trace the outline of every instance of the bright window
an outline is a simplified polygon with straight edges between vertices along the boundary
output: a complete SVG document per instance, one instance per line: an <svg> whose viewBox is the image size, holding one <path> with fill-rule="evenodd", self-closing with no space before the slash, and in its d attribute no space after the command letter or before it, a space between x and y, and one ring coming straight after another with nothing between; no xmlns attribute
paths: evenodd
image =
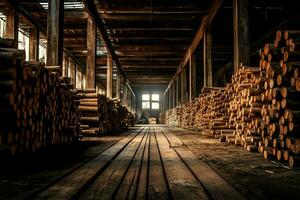
<svg viewBox="0 0 300 200"><path fill-rule="evenodd" d="M159 103L157 102L152 102L152 106L151 104L152 109L159 109Z"/></svg>
<svg viewBox="0 0 300 200"><path fill-rule="evenodd" d="M159 101L159 94L152 94L152 101Z"/></svg>
<svg viewBox="0 0 300 200"><path fill-rule="evenodd" d="M149 101L147 102L142 102L142 109L149 109L150 107L150 102Z"/></svg>
<svg viewBox="0 0 300 200"><path fill-rule="evenodd" d="M142 109L149 109L158 110L160 108L160 104L159 99L160 99L159 94L154 94L156 93L152 94L151 93L149 94L142 94Z"/></svg>
<svg viewBox="0 0 300 200"><path fill-rule="evenodd" d="M142 97L142 101L149 101L150 99L150 95L148 94L143 94Z"/></svg>

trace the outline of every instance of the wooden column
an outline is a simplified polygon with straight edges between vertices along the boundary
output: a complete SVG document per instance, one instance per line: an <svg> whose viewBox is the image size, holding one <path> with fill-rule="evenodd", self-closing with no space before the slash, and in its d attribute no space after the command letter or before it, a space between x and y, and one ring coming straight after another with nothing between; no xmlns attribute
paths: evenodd
<svg viewBox="0 0 300 200"><path fill-rule="evenodd" d="M170 109L174 108L172 106L172 89L170 88L168 92L168 97L169 103L168 101L169 109Z"/></svg>
<svg viewBox="0 0 300 200"><path fill-rule="evenodd" d="M69 59L69 64L70 72L71 84L73 84L74 86L76 77L75 72L75 64L73 60L71 59Z"/></svg>
<svg viewBox="0 0 300 200"><path fill-rule="evenodd" d="M184 68L183 68L180 75L182 77L180 78L181 84L181 98L180 98L181 100L181 104L184 104L184 98L185 100L184 95L185 94L184 87L184 80L185 82L184 73Z"/></svg>
<svg viewBox="0 0 300 200"><path fill-rule="evenodd" d="M108 98L112 98L113 90L112 92L113 88L113 62L112 57L109 55L107 55L107 96Z"/></svg>
<svg viewBox="0 0 300 200"><path fill-rule="evenodd" d="M173 97L172 95L173 102L172 108L173 106L173 108L176 107L176 91L177 93L176 88L176 82L174 81L172 85L173 87Z"/></svg>
<svg viewBox="0 0 300 200"><path fill-rule="evenodd" d="M47 28L47 65L50 66L60 66L62 65L63 43L63 23L64 15L63 17L64 9L63 0L48 0L48 7ZM62 74L61 70L60 69L60 74Z"/></svg>
<svg viewBox="0 0 300 200"><path fill-rule="evenodd" d="M29 60L32 61L38 61L39 57L39 32L37 28L34 27L30 29L29 34Z"/></svg>
<svg viewBox="0 0 300 200"><path fill-rule="evenodd" d="M86 88L95 88L95 80L96 74L95 70L96 66L96 37L97 29L96 25L93 20L89 17L88 16L87 23L87 54L86 73Z"/></svg>
<svg viewBox="0 0 300 200"><path fill-rule="evenodd" d="M204 77L204 86L212 87L212 41L211 32L208 30L206 30L206 31L204 34L203 59L204 69L203 73Z"/></svg>
<svg viewBox="0 0 300 200"><path fill-rule="evenodd" d="M62 76L67 77L68 77L69 59L68 55L65 53L63 53L62 69Z"/></svg>
<svg viewBox="0 0 300 200"><path fill-rule="evenodd" d="M117 73L116 82L116 98L120 100L121 94L121 78L119 73Z"/></svg>
<svg viewBox="0 0 300 200"><path fill-rule="evenodd" d="M176 84L176 106L180 105L179 104L179 78L177 75Z"/></svg>
<svg viewBox="0 0 300 200"><path fill-rule="evenodd" d="M82 84L82 71L81 66L77 65L76 68L76 88L81 88Z"/></svg>
<svg viewBox="0 0 300 200"><path fill-rule="evenodd" d="M18 35L19 17L18 12L12 7L10 7L8 13L7 11L6 20L6 27L5 38L10 39L14 39L14 48L18 48Z"/></svg>
<svg viewBox="0 0 300 200"><path fill-rule="evenodd" d="M250 65L249 44L249 25L248 4L248 0L233 0L233 30L234 34L233 37L234 45L233 43L234 49L234 71L236 71L239 67L241 63L244 65Z"/></svg>
<svg viewBox="0 0 300 200"><path fill-rule="evenodd" d="M189 101L193 101L192 100L196 95L196 59L195 55L191 55L190 57L189 64Z"/></svg>

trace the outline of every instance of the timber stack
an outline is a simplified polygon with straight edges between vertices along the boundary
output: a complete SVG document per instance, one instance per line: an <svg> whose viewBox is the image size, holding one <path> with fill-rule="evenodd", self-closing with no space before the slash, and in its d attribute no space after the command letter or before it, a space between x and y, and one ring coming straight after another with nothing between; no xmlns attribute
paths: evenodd
<svg viewBox="0 0 300 200"><path fill-rule="evenodd" d="M77 136L77 128L78 124L77 115L77 108L75 105L75 96L71 93L72 86L67 78L60 78L58 74L50 71L42 63L36 62L25 62L25 55L24 51L19 50L12 48L12 41L1 39L0 56L1 69L0 70L0 91L1 95L0 110L1 116L6 116L1 120L0 131L0 158L4 159L34 152L60 144L71 144Z"/></svg>
<svg viewBox="0 0 300 200"><path fill-rule="evenodd" d="M96 92L96 89L78 89L74 91L76 94L78 108L80 111L80 127L81 135L86 136L96 136L114 133L121 131L128 128L128 126L132 126L134 123L134 117L133 113L129 112L127 108L120 103L117 99L108 99L107 97Z"/></svg>
<svg viewBox="0 0 300 200"><path fill-rule="evenodd" d="M223 141L241 146L252 152L260 152L267 159L273 159L286 162L291 167L296 165L300 166L300 137L299 133L300 127L300 78L299 74L300 66L299 57L295 51L295 43L288 31L277 31L274 43L270 44L265 44L264 48L260 50L260 60L259 67L254 67L244 66L240 67L232 77L231 82L226 88L203 88L199 97L189 104L180 106L188 110L177 116L177 110L168 111L171 113L166 121L170 125L179 125L174 122L183 117L183 128L187 128L187 121L194 118L191 115L196 111L194 126L195 130L201 130L203 134L217 138ZM191 109L193 106L196 108L192 113Z"/></svg>

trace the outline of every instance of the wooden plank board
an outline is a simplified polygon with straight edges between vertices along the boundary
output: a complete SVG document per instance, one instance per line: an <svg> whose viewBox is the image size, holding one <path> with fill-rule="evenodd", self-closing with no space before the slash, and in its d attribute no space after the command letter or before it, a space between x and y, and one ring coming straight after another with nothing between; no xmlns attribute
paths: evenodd
<svg viewBox="0 0 300 200"><path fill-rule="evenodd" d="M181 160L173 149L171 149L167 140L161 132L155 133L159 148L162 158L169 186L173 199L209 199L204 189L185 165Z"/></svg>
<svg viewBox="0 0 300 200"><path fill-rule="evenodd" d="M146 145L142 161L139 175L138 180L137 190L136 195L136 199L146 199L147 195L148 179L148 171L149 151L149 139L151 138L148 138L148 140L146 143Z"/></svg>
<svg viewBox="0 0 300 200"><path fill-rule="evenodd" d="M144 129L138 136L134 138L122 152L113 160L111 164L95 181L80 197L79 199L112 199L114 196L122 179L127 171L126 170L132 161L138 150L143 140L146 139L146 132Z"/></svg>
<svg viewBox="0 0 300 200"><path fill-rule="evenodd" d="M160 155L158 150L156 141L154 136L154 132L152 131L150 135L151 135L150 140L150 154L149 159L150 157L149 170L149 178L148 195L148 199L169 199L170 197L169 190L168 192L168 187L163 170L163 167L161 163Z"/></svg>
<svg viewBox="0 0 300 200"><path fill-rule="evenodd" d="M121 185L116 193L115 199L134 199L135 197L137 187L138 183L138 176L140 168L143 158L143 156L148 138L147 138L142 141L142 142L137 153L124 178Z"/></svg>
<svg viewBox="0 0 300 200"><path fill-rule="evenodd" d="M78 193L78 191L82 189L85 185L87 183L108 164L110 160L114 158L114 156L124 148L127 144L129 142L137 135L138 135L140 130L138 130L138 133L133 133L122 139L115 145L105 151L93 159L89 162L82 166L77 170L64 178L55 184L54 184L45 191L36 196L36 199L50 199L48 198L57 199L69 199Z"/></svg>
<svg viewBox="0 0 300 200"><path fill-rule="evenodd" d="M200 159L188 149L184 145L179 138L174 135L168 131L164 132L164 133L174 148L180 156L189 167L204 186L209 192L213 199L218 199L222 200L229 199L227 200L236 199L246 199L227 182L210 167L210 166Z"/></svg>

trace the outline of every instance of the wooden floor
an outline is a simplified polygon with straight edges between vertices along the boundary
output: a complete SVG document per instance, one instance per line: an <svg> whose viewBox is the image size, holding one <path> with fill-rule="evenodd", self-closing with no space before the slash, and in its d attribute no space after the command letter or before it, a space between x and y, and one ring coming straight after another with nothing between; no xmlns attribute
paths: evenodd
<svg viewBox="0 0 300 200"><path fill-rule="evenodd" d="M55 166L47 167L50 158L45 158L46 163L43 170L39 165L34 169L35 164L30 165L30 172L23 172L17 175L0 175L0 199L231 199L249 199L254 190L244 192L242 188L247 188L248 183L240 184L235 184L234 179L243 179L243 177L236 174L238 164L230 170L224 171L216 169L207 159L202 158L198 153L206 152L206 148L213 155L215 149L219 156L226 157L228 147L222 148L213 145L214 139L208 139L212 143L204 145L202 151L195 151L194 147L199 137L196 132L190 133L181 129L170 128L163 126L137 126L131 130L118 136L105 137L99 142L77 155L72 151L70 155L75 154L74 158L62 159L57 162ZM226 160L220 159L225 169L227 164L232 167ZM250 199L262 199L269 196L254 196ZM93 142L98 140L90 138L87 142ZM226 153L219 152L221 148ZM263 189L257 188L257 193ZM203 137L200 141L206 141Z"/></svg>

